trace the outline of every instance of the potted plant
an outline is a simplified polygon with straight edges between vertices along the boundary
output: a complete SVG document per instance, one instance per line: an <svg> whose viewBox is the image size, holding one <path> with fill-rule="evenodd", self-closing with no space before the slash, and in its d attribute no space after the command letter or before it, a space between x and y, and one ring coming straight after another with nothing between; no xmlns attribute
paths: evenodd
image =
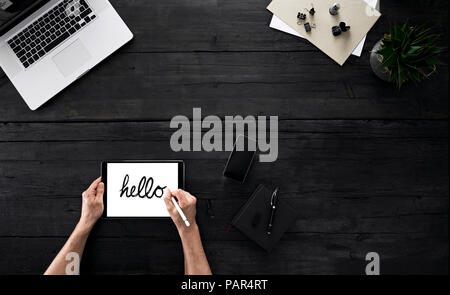
<svg viewBox="0 0 450 295"><path fill-rule="evenodd" d="M443 51L443 48L437 46L436 42L440 35L431 33L429 28L422 26L412 26L406 23L401 26L394 25L390 29L390 34L385 34L384 38L376 43L371 53L370 62L372 68L375 74L380 78L386 81L394 82L399 88L407 81L419 82L423 79L428 77L436 71L436 67L441 62L437 59L436 55Z"/></svg>

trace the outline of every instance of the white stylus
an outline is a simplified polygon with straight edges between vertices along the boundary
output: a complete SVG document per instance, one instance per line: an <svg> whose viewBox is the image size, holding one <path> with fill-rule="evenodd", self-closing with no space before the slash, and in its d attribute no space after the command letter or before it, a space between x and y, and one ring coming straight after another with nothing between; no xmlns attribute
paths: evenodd
<svg viewBox="0 0 450 295"><path fill-rule="evenodd" d="M173 196L171 199L176 209L185 223L188 228L190 225L190 224L182 210L177 202Z"/></svg>

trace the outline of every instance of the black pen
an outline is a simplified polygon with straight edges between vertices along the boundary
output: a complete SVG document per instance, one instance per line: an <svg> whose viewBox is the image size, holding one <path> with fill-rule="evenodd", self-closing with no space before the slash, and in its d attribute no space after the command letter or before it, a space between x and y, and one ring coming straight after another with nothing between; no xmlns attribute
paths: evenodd
<svg viewBox="0 0 450 295"><path fill-rule="evenodd" d="M271 236L274 219L275 212L277 204L278 198L278 188L276 188L271 197L270 206L271 206L271 210L270 217L267 229L267 234Z"/></svg>

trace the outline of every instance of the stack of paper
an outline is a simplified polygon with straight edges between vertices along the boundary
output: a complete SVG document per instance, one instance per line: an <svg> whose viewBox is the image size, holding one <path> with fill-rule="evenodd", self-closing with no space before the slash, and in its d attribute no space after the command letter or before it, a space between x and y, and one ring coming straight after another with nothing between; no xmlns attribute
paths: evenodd
<svg viewBox="0 0 450 295"><path fill-rule="evenodd" d="M272 18L271 22L269 26L272 28L303 38L308 38L303 34L299 33L299 29L291 27L292 23L291 21L291 26L286 23L282 18L274 14ZM365 42L366 36L363 37L354 49L352 54L356 56L361 56L362 50ZM367 4L369 6L378 10L380 5L380 0L364 0ZM352 21L350 18L347 22L351 25ZM307 6L302 10L307 14L309 14L303 10L309 7L310 6ZM297 14L294 10L293 14ZM309 2L315 2L313 0ZM346 8L341 8L344 9Z"/></svg>

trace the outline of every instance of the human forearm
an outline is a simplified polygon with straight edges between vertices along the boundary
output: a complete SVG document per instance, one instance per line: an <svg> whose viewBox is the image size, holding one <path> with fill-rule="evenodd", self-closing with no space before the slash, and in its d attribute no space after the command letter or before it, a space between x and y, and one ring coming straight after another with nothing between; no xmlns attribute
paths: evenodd
<svg viewBox="0 0 450 295"><path fill-rule="evenodd" d="M189 227L179 230L180 236L182 241L185 264L185 275L212 275L211 270L204 251L198 227L195 223Z"/></svg>
<svg viewBox="0 0 450 295"><path fill-rule="evenodd" d="M190 275L212 275L211 270L204 251L198 227L196 223L196 205L197 199L189 193L182 190L176 190L171 192L168 188L164 195L163 199L167 207L167 209L178 231L182 242L184 257L185 274ZM184 221L173 202L175 200L190 223L190 226L186 226Z"/></svg>
<svg viewBox="0 0 450 295"><path fill-rule="evenodd" d="M84 221L80 220L76 227L63 247L53 261L44 274L47 275L62 275L66 274L66 267L69 261L66 260L67 254L72 252L77 254L80 262L85 246L85 245L92 227L91 225L85 223Z"/></svg>
<svg viewBox="0 0 450 295"><path fill-rule="evenodd" d="M66 274L66 267L69 263L78 264L77 268L79 271L79 266L86 242L90 232L93 227L102 214L104 206L103 203L104 183L101 182L101 177L99 177L91 184L87 190L82 193L82 210L80 219L73 232L63 247L45 272L46 275L61 275ZM75 253L72 255L67 256L70 253ZM73 260L79 258L75 261Z"/></svg>

